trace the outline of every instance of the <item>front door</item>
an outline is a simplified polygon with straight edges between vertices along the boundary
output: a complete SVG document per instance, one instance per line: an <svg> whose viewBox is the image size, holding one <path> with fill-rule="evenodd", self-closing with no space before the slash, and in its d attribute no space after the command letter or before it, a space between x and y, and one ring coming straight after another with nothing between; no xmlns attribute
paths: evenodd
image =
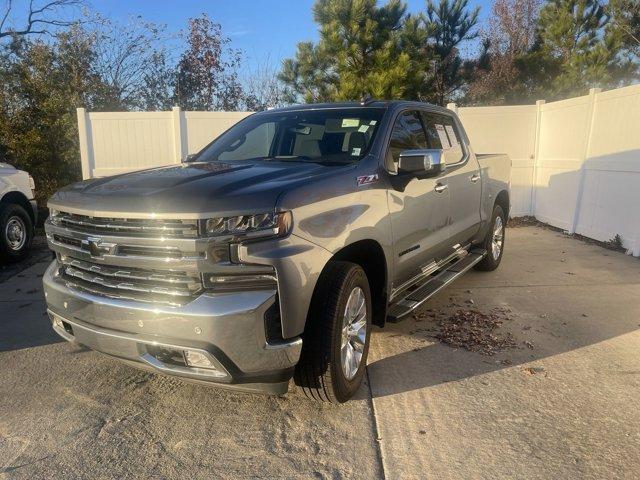
<svg viewBox="0 0 640 480"><path fill-rule="evenodd" d="M388 191L388 200L394 245L394 270L393 287L396 288L422 272L422 268L445 255L450 248L449 241L450 195L445 176L439 177L409 180L404 189L391 187ZM400 114L396 120L387 151L387 167L392 173L396 173L400 152L406 150L428 148L424 127L420 115L417 111L407 111Z"/></svg>

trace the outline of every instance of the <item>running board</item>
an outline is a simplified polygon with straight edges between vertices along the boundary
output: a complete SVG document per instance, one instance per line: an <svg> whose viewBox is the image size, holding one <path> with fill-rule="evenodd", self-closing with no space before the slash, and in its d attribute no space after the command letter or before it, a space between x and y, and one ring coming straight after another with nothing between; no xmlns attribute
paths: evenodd
<svg viewBox="0 0 640 480"><path fill-rule="evenodd" d="M412 289L404 294L402 298L394 302L389 306L387 316L387 322L396 323L413 312L442 289L451 283L478 263L487 255L485 250L474 249L467 255L456 261L445 266Z"/></svg>

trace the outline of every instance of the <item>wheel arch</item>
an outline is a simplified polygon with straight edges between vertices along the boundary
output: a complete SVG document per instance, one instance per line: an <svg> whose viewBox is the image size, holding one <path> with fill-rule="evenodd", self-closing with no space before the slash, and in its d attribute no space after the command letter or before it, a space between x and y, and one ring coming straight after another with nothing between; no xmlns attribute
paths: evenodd
<svg viewBox="0 0 640 480"><path fill-rule="evenodd" d="M508 190L503 190L498 193L494 205L500 205L504 212L507 219L509 218L510 204L510 198Z"/></svg>
<svg viewBox="0 0 640 480"><path fill-rule="evenodd" d="M336 252L327 263L324 267L320 276L322 280L328 268L328 265L333 261L345 261L354 263L360 266L364 271L368 280L372 297L372 301L373 315L372 320L373 324L380 326L384 326L386 318L387 301L388 297L387 286L388 271L385 252L381 244L374 240L370 239L363 239L345 246ZM319 291L320 281L315 285L314 296Z"/></svg>

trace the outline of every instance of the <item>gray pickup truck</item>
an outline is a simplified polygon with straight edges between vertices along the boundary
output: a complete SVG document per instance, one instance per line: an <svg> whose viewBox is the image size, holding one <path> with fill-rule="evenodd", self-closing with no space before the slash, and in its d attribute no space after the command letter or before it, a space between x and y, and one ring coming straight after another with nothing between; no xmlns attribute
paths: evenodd
<svg viewBox="0 0 640 480"><path fill-rule="evenodd" d="M247 117L182 164L80 182L60 190L49 200L50 215L46 223L47 239L56 256L43 278L48 311L54 330L64 338L141 367L191 380L251 391L285 394L291 377L311 399L343 403L355 393L363 380L372 327L400 320L470 268L493 270L499 265L504 249L504 228L509 210L510 160L504 155L476 155L455 113L424 103L400 101L368 101L360 103L304 105L258 113Z"/></svg>

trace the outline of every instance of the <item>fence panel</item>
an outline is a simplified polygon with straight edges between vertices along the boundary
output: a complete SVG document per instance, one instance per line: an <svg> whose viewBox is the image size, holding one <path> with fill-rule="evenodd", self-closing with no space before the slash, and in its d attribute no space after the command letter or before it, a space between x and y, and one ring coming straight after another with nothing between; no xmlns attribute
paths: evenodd
<svg viewBox="0 0 640 480"><path fill-rule="evenodd" d="M88 122L89 148L91 152L90 176L97 177L115 174L127 171L142 169L175 162L174 154L173 129L172 117L170 112L132 112L125 115L118 112L110 113L88 113Z"/></svg>
<svg viewBox="0 0 640 480"><path fill-rule="evenodd" d="M592 128L584 168L584 181L576 223L576 232L597 240L606 241L618 234L626 247L632 250L634 255L640 257L640 85L598 93L595 99Z"/></svg>
<svg viewBox="0 0 640 480"><path fill-rule="evenodd" d="M536 171L534 202L535 217L549 224L571 231L575 212L576 199L578 194L582 165L584 161L585 147L589 132L590 116L590 95L546 104L542 106L542 111Z"/></svg>
<svg viewBox="0 0 640 480"><path fill-rule="evenodd" d="M476 153L507 153L512 161L512 190L511 197L512 203L511 216L528 215L532 214L531 205L534 165L537 106L533 105L526 106L486 107L461 107L457 109L459 115Z"/></svg>

